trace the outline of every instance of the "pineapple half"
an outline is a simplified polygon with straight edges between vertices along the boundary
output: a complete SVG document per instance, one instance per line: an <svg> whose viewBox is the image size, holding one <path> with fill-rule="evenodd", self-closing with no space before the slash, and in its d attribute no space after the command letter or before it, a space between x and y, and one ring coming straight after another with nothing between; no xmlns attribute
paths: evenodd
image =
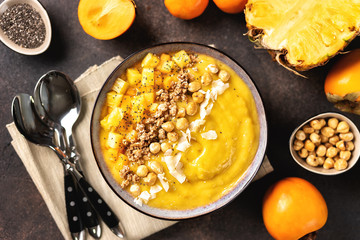
<svg viewBox="0 0 360 240"><path fill-rule="evenodd" d="M247 26L249 30L248 35L250 40L255 42L257 46L267 49L276 61L283 66L289 69L294 69L298 71L304 71L326 63L332 57L345 48L347 44L359 34L360 26L360 0L249 0L246 6L245 15Z"/></svg>

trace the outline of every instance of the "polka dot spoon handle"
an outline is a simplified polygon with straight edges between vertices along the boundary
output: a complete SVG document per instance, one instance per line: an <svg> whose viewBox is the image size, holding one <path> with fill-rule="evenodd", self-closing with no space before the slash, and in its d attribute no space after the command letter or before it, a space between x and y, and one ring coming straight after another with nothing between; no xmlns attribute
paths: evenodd
<svg viewBox="0 0 360 240"><path fill-rule="evenodd" d="M98 216L95 210L89 201L86 195L83 190L79 187L78 188L78 192L77 190L80 209L81 216L83 220L85 226L88 230L91 236L95 238L100 238L101 236L101 230L98 218Z"/></svg>
<svg viewBox="0 0 360 240"><path fill-rule="evenodd" d="M65 171L64 183L65 187L65 195L66 209L69 227L73 239L82 239L75 236L83 236L84 234L84 228L78 205L78 200L76 192L76 190L74 182L73 177Z"/></svg>
<svg viewBox="0 0 360 240"><path fill-rule="evenodd" d="M125 237L124 236L124 231L117 217L107 204L100 196L95 190L84 178L80 178L79 183L81 187L85 192L88 197L88 199L94 207L104 222L115 234L121 238Z"/></svg>

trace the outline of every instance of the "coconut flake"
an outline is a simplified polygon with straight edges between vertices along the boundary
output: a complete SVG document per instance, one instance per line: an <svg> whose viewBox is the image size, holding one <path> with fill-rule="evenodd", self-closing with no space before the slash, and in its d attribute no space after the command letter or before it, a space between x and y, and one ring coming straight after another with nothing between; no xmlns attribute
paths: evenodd
<svg viewBox="0 0 360 240"><path fill-rule="evenodd" d="M183 153L178 153L174 156L167 156L163 157L163 160L166 164L170 174L174 177L181 183L182 183L185 181L186 177L183 173L182 170L183 165L180 161L182 154ZM159 177L160 181L162 180ZM184 135L183 137L185 138Z"/></svg>
<svg viewBox="0 0 360 240"><path fill-rule="evenodd" d="M173 169L169 169L170 174L174 177L181 183L183 183L185 181L186 177L182 170L183 164L180 162L181 156L183 154L179 153L174 156L175 168Z"/></svg>
<svg viewBox="0 0 360 240"><path fill-rule="evenodd" d="M161 186L157 184L158 185L151 186L150 189L150 194L155 194L161 191L162 189L162 187Z"/></svg>
<svg viewBox="0 0 360 240"><path fill-rule="evenodd" d="M145 191L143 191L139 196L134 199L134 202L138 205L142 206L144 204L142 203L147 203L151 198L151 194L150 196L149 192Z"/></svg>
<svg viewBox="0 0 360 240"><path fill-rule="evenodd" d="M158 174L157 176L165 191L167 192L169 189L169 184L167 178L165 177L165 173L161 173L163 174Z"/></svg>
<svg viewBox="0 0 360 240"><path fill-rule="evenodd" d="M205 108L201 108L200 106L200 118L203 119L206 117L206 112Z"/></svg>
<svg viewBox="0 0 360 240"><path fill-rule="evenodd" d="M181 130L182 136L179 140L178 142L177 149L179 151L184 152L191 146L190 144L191 138L191 134L190 129L187 129L186 132L182 131Z"/></svg>
<svg viewBox="0 0 360 240"><path fill-rule="evenodd" d="M208 115L210 114L213 107L213 103L209 103L206 107L202 108L200 108L200 118L203 119Z"/></svg>
<svg viewBox="0 0 360 240"><path fill-rule="evenodd" d="M213 102L215 102L217 99L217 94L218 96L217 89L213 88L212 88L210 93L210 97Z"/></svg>
<svg viewBox="0 0 360 240"><path fill-rule="evenodd" d="M176 167L179 162L181 158L182 153L178 153L174 156L166 156L165 155L164 160L170 172L175 171Z"/></svg>
<svg viewBox="0 0 360 240"><path fill-rule="evenodd" d="M169 173L173 176L182 184L186 179L186 177L182 170L183 166L183 165L180 161L176 167L175 171Z"/></svg>
<svg viewBox="0 0 360 240"><path fill-rule="evenodd" d="M182 136L179 140L178 142L177 149L179 151L184 152L191 146L190 144L186 138L187 137Z"/></svg>
<svg viewBox="0 0 360 240"><path fill-rule="evenodd" d="M209 103L205 110L207 116L208 115L210 114L213 107L213 103Z"/></svg>
<svg viewBox="0 0 360 240"><path fill-rule="evenodd" d="M162 189L163 188L159 185L153 185L155 186L151 186L150 188L150 192L151 198L149 199L153 199L156 198L156 193L160 192Z"/></svg>
<svg viewBox="0 0 360 240"><path fill-rule="evenodd" d="M186 137L189 142L191 141L191 132L189 128L187 128L184 134L185 134Z"/></svg>
<svg viewBox="0 0 360 240"><path fill-rule="evenodd" d="M217 135L216 131L212 130L209 131L201 134L201 136L205 139L209 140L213 140L217 139Z"/></svg>
<svg viewBox="0 0 360 240"><path fill-rule="evenodd" d="M147 203L150 199L151 195L148 193L150 192L144 191L142 192L141 193L138 197L145 203Z"/></svg>
<svg viewBox="0 0 360 240"><path fill-rule="evenodd" d="M192 132L198 132L200 127L205 124L206 121L201 119L197 119L197 120L192 121L190 124L189 130Z"/></svg>
<svg viewBox="0 0 360 240"><path fill-rule="evenodd" d="M220 80L213 81L212 84L212 93L213 91L215 92L216 90L216 94L219 95L223 94L226 89L229 88L229 83L224 83L219 79Z"/></svg>
<svg viewBox="0 0 360 240"><path fill-rule="evenodd" d="M174 156L175 160L175 167L179 164L182 154L180 153L178 153Z"/></svg>
<svg viewBox="0 0 360 240"><path fill-rule="evenodd" d="M143 205L143 201L138 197L137 196L134 200L135 204L138 204L136 205L142 206Z"/></svg>
<svg viewBox="0 0 360 240"><path fill-rule="evenodd" d="M168 149L164 154L164 156L171 156L171 155L173 151L172 149Z"/></svg>
<svg viewBox="0 0 360 240"><path fill-rule="evenodd" d="M169 173L176 178L179 182L180 183L182 184L186 179L186 178L185 174L181 171L182 172L176 171L172 172Z"/></svg>
<svg viewBox="0 0 360 240"><path fill-rule="evenodd" d="M208 91L204 92L205 95L204 100L200 105L200 107L206 107L209 102L210 98L210 94L211 92L210 90L206 90Z"/></svg>
<svg viewBox="0 0 360 240"><path fill-rule="evenodd" d="M229 88L229 83L226 83L226 84L219 79L220 80L213 81L211 90L207 90L207 92L202 91L205 95L204 100L200 105L200 119L204 119L206 116L210 114L213 106L213 103L210 102L210 98L214 103L217 99L218 95L219 95L223 94L226 89Z"/></svg>
<svg viewBox="0 0 360 240"><path fill-rule="evenodd" d="M210 90L209 90L205 93L205 97L204 100L200 105L200 118L203 119L205 118L207 114L206 107L208 106L210 98L211 98L210 94Z"/></svg>
<svg viewBox="0 0 360 240"><path fill-rule="evenodd" d="M169 170L170 171L174 171L176 166L175 165L175 158L172 156L165 156L163 159L167 166Z"/></svg>

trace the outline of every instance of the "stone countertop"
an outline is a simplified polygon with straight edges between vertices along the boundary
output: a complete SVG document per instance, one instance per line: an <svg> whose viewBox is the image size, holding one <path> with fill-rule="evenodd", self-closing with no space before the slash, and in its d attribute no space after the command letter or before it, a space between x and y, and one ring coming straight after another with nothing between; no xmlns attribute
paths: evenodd
<svg viewBox="0 0 360 240"><path fill-rule="evenodd" d="M261 202L266 189L277 180L289 176L296 176L309 180L320 190L327 202L329 210L328 224L319 232L319 239L358 239L360 235L360 203L360 163L344 174L336 176L322 176L311 173L301 168L292 160L288 148L288 140L292 131L303 121L312 116L322 112L333 111L338 112L326 99L323 90L324 77L335 60L330 61L326 66L317 68L306 73L309 78L305 79L297 76L272 61L270 55L264 50L255 49L253 44L243 34L247 31L243 14L231 15L222 12L211 2L203 15L194 20L188 21L177 19L168 13L162 1L137 1L137 17L132 27L123 35L113 40L107 41L97 40L85 34L77 19L77 1L60 1L40 0L47 10L53 27L53 37L49 50L38 56L25 56L14 52L0 43L0 87L2 91L0 98L1 121L0 136L0 180L0 239L58 239L62 238L41 197L11 145L11 140L4 125L12 121L10 110L12 98L19 92L31 93L38 78L49 70L55 69L65 72L75 79L90 66L101 63L118 54L124 57L142 48L163 42L184 41L211 44L228 54L244 67L256 84L263 98L269 126L269 137L267 154L276 171L252 184L237 198L227 206L211 214L191 220L184 221L151 236L147 239L271 239L263 224L261 212ZM360 39L358 36L347 49L360 48ZM349 114L345 114L359 126L360 117Z"/></svg>

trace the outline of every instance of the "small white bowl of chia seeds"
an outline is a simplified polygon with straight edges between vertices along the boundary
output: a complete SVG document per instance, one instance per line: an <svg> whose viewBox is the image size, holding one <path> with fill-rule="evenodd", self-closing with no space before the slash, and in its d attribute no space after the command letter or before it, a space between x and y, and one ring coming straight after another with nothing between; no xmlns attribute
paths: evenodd
<svg viewBox="0 0 360 240"><path fill-rule="evenodd" d="M6 0L0 4L0 40L9 48L19 53L26 55L37 55L42 53L47 50L50 44L52 32L50 20L46 11L42 5L36 0Z"/></svg>

